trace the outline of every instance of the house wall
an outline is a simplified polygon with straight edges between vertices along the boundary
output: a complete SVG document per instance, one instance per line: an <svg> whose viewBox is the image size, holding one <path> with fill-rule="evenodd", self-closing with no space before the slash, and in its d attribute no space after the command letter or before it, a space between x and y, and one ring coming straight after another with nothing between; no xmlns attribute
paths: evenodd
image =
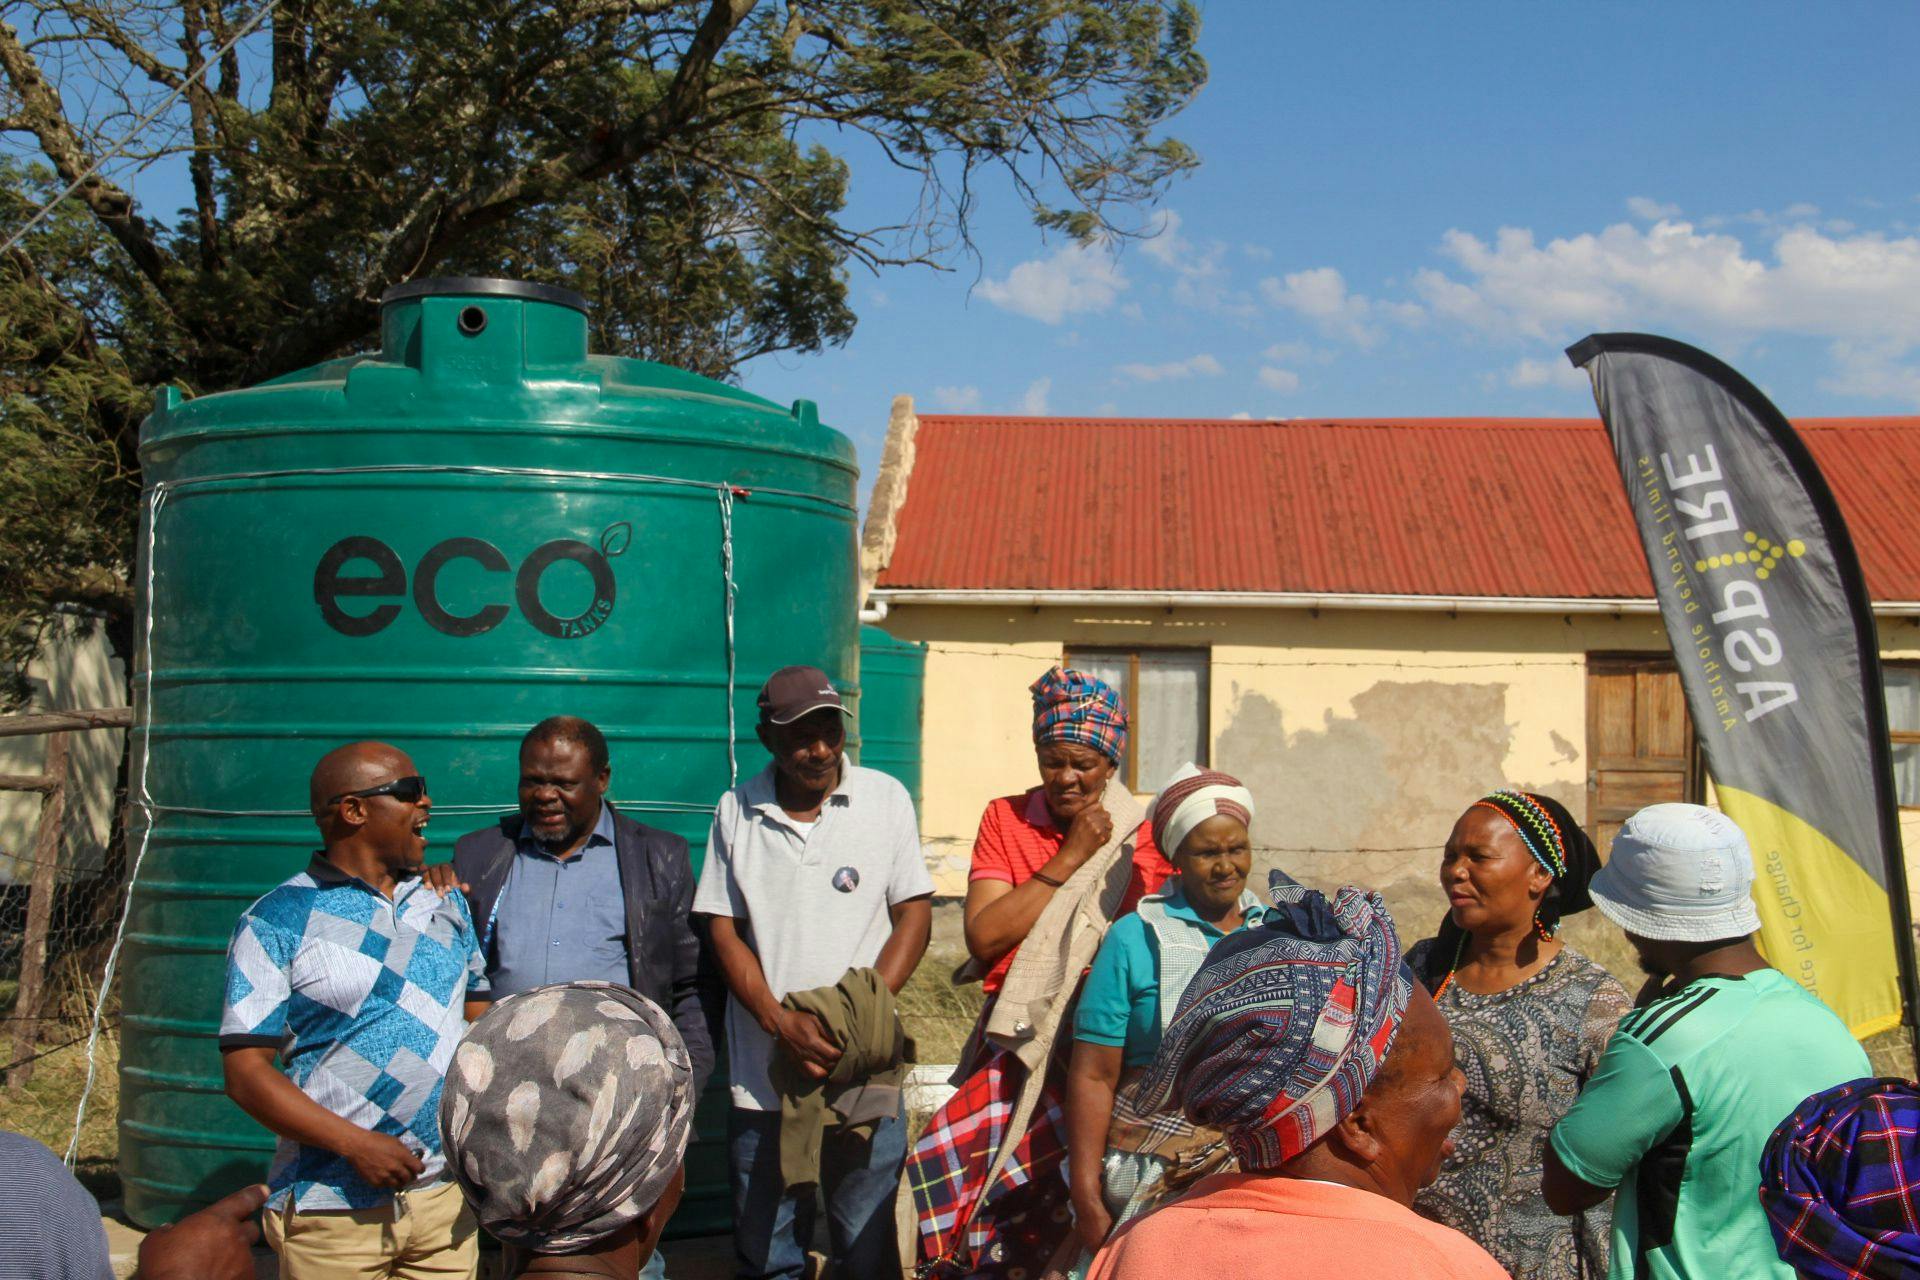
<svg viewBox="0 0 1920 1280"><path fill-rule="evenodd" d="M1444 905L1434 881L1439 850L1463 806L1493 787L1510 786L1552 795L1583 815L1586 803L1586 661L1588 653L1669 652L1657 615L1576 615L1262 609L1106 609L894 604L885 627L900 638L927 642L922 831L939 893L963 895L972 840L985 803L1035 784L1027 685L1072 646L1194 646L1211 650L1210 737L1214 766L1239 776L1256 796L1256 885L1274 865L1322 888L1352 882L1380 888L1399 920L1436 920ZM1920 625L1888 619L1882 635L1889 656L1920 657ZM1920 812L1913 812L1910 847L1920 850Z"/></svg>
<svg viewBox="0 0 1920 1280"><path fill-rule="evenodd" d="M40 652L27 671L33 689L26 711L85 709L125 706L127 698L123 665L111 656L103 631L83 620L61 615L52 618ZM69 784L62 866L65 874L82 874L99 869L111 826L111 806L125 734L118 730L97 730L69 735ZM8 855L30 856L42 805L37 793L0 792L0 882L31 879L31 868ZM0 773L33 775L44 772L47 737L0 738Z"/></svg>

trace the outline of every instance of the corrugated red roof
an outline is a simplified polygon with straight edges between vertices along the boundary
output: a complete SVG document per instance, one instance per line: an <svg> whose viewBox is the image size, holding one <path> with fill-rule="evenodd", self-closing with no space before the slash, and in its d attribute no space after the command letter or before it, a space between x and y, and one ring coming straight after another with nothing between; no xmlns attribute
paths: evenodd
<svg viewBox="0 0 1920 1280"><path fill-rule="evenodd" d="M1648 598L1652 589L1605 432L1596 419L1442 419L1291 421L1034 418L928 415L922 416L894 551L878 587L1079 591L1194 591L1581 598ZM1920 418L1808 419L1798 424L1846 514L1876 600L1920 601Z"/></svg>

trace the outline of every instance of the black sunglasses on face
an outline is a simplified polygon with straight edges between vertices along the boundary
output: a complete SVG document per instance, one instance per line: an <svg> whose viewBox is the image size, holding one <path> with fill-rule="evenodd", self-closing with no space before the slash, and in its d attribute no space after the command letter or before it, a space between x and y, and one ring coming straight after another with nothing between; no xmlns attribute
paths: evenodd
<svg viewBox="0 0 1920 1280"><path fill-rule="evenodd" d="M351 797L366 798L389 795L406 804L417 804L427 793L427 783L423 776L414 775L400 778L372 787L347 792L331 797L326 804L331 806Z"/></svg>

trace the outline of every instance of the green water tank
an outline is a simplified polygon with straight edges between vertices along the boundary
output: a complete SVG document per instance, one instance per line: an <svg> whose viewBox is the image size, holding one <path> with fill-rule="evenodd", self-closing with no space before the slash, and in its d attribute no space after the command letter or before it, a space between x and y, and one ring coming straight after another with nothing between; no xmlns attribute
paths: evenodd
<svg viewBox="0 0 1920 1280"><path fill-rule="evenodd" d="M122 962L120 1149L126 1211L140 1225L159 1225L263 1175L274 1141L224 1096L216 1040L228 934L247 903L304 867L318 839L306 807L307 778L318 755L341 742L374 737L408 750L429 780L435 803L429 860L445 860L455 837L516 805L517 743L529 725L556 712L585 716L604 730L612 750L612 800L629 815L686 836L701 862L713 804L733 780L767 763L754 734L756 689L780 665L808 662L851 682L856 666L855 450L804 401L785 409L733 387L661 365L589 353L585 303L567 291L500 280L417 281L386 296L379 353L328 362L249 389L186 401L167 390L143 430L142 604L149 626L136 673L134 778L155 816L133 837L139 857ZM723 1086L704 1098L676 1235L723 1230L729 1221Z"/></svg>
<svg viewBox="0 0 1920 1280"><path fill-rule="evenodd" d="M877 626L861 625L859 632L860 649L858 719L862 764L890 774L907 788L918 812L922 798L922 722L927 644L898 640Z"/></svg>

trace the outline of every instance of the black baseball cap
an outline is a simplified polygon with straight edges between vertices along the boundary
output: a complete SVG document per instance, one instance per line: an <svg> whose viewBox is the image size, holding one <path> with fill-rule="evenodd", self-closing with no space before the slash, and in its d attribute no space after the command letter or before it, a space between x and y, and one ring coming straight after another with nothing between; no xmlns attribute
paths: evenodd
<svg viewBox="0 0 1920 1280"><path fill-rule="evenodd" d="M775 672L762 687L757 700L761 722L779 725L788 724L816 710L830 708L845 713L846 707L824 672L813 666L788 666Z"/></svg>

